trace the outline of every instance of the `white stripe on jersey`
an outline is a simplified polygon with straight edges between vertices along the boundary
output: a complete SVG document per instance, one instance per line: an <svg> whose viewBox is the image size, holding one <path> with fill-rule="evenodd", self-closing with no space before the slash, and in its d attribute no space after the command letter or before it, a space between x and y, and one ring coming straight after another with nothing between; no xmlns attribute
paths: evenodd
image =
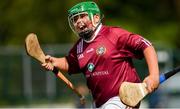
<svg viewBox="0 0 180 109"><path fill-rule="evenodd" d="M77 46L77 54L81 53L80 52L80 42Z"/></svg>
<svg viewBox="0 0 180 109"><path fill-rule="evenodd" d="M77 45L77 54L79 54L83 52L83 40L81 40Z"/></svg>
<svg viewBox="0 0 180 109"><path fill-rule="evenodd" d="M143 38L142 42L144 42L147 46L151 46L152 45L147 39Z"/></svg>
<svg viewBox="0 0 180 109"><path fill-rule="evenodd" d="M79 52L79 44L77 44L77 55Z"/></svg>
<svg viewBox="0 0 180 109"><path fill-rule="evenodd" d="M81 54L83 51L83 40L81 40Z"/></svg>

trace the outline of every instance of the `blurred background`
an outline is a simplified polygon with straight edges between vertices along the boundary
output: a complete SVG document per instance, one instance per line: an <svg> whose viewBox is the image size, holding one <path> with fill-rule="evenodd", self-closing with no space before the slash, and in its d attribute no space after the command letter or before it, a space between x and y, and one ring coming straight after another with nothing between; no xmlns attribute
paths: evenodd
<svg viewBox="0 0 180 109"><path fill-rule="evenodd" d="M81 107L92 107L92 98L86 86L86 82L84 77L81 73L73 76L66 75L85 96L88 103L84 106L79 105L79 99L62 81L57 78L50 72L44 71L37 61L27 56L24 46L24 40L28 33L33 32L37 34L42 47L46 54L60 57L66 55L77 39L77 38L71 30L68 24L67 15L67 10L69 9L77 3L86 0L1 0L0 3L0 108L7 107L25 107L23 108L32 107L66 107L70 108ZM131 32L139 34L151 41L156 49L158 54L159 64L161 72L165 72L179 65L180 63L180 44L179 40L180 34L180 0L106 0L94 0L99 6L104 16L103 23L106 25L119 26ZM141 107L146 108L176 108L180 107L180 85L178 84L180 79L180 74L177 74L161 85L158 90L144 99ZM142 79L147 75L147 67L144 60L134 60L134 64L137 68L138 72Z"/></svg>

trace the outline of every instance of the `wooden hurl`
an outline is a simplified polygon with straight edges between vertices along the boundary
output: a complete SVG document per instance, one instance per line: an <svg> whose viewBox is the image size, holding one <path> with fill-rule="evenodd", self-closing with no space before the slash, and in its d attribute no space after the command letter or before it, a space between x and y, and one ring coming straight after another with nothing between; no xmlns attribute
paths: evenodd
<svg viewBox="0 0 180 109"><path fill-rule="evenodd" d="M41 63L45 63L45 55L41 48L36 34L32 33L28 34L25 40L25 46L27 54L37 60ZM80 93L68 79L55 67L54 66L53 73L59 78L71 89L80 97L81 103L82 104L86 103L85 102L85 99L83 95L81 94Z"/></svg>

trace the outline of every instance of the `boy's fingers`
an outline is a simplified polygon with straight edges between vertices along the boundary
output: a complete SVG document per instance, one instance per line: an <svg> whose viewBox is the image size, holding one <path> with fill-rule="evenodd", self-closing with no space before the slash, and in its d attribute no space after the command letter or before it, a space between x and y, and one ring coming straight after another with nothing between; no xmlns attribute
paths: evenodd
<svg viewBox="0 0 180 109"><path fill-rule="evenodd" d="M40 64L43 66L44 67L48 64L46 63Z"/></svg>
<svg viewBox="0 0 180 109"><path fill-rule="evenodd" d="M50 55L46 55L45 58L46 63L47 62L51 61L51 56Z"/></svg>

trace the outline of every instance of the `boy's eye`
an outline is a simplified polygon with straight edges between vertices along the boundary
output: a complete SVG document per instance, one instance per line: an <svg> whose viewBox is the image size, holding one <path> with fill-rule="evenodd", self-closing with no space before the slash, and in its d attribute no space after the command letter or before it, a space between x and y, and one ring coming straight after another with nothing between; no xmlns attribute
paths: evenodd
<svg viewBox="0 0 180 109"><path fill-rule="evenodd" d="M81 19L87 16L89 14L81 14L74 16L71 20L71 22L76 23L79 18L81 18Z"/></svg>
<svg viewBox="0 0 180 109"><path fill-rule="evenodd" d="M80 18L83 18L88 15L86 14L82 14L81 13Z"/></svg>
<svg viewBox="0 0 180 109"><path fill-rule="evenodd" d="M77 22L77 21L79 17L79 15L75 16L74 16L73 20L75 21L73 22Z"/></svg>

